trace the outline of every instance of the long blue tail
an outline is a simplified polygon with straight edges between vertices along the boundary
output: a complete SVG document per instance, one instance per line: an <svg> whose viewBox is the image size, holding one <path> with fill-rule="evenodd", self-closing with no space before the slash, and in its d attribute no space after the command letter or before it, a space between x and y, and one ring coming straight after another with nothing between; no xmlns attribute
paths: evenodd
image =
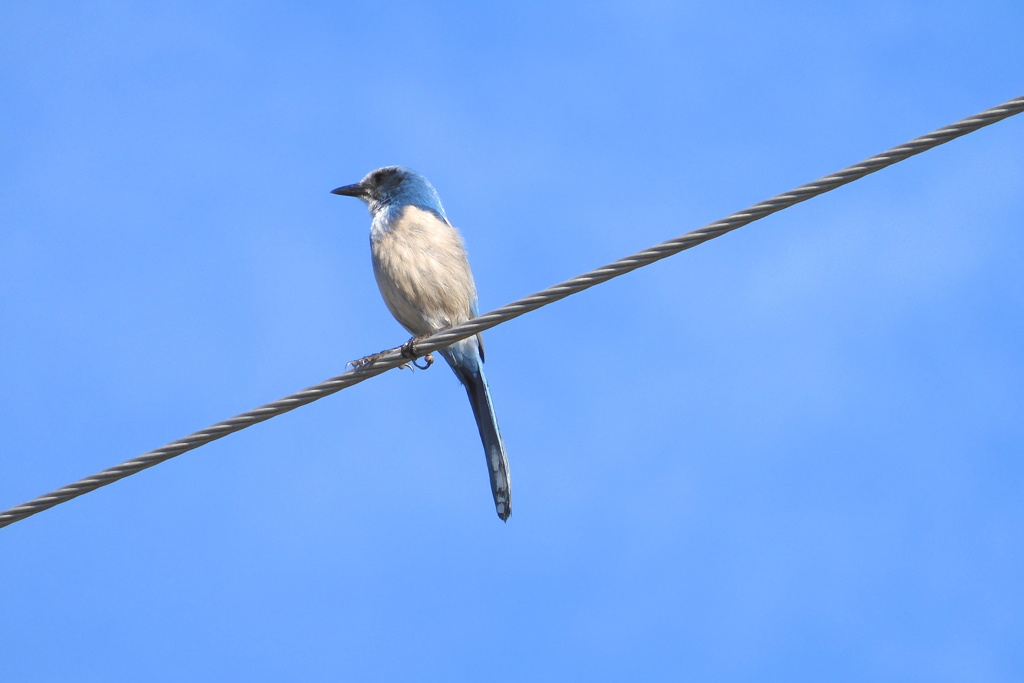
<svg viewBox="0 0 1024 683"><path fill-rule="evenodd" d="M473 343L471 349L450 347L441 351L442 355L449 364L465 388L471 404L485 453L493 498L498 516L505 522L511 514L511 489L509 465L479 353L476 347L475 338L471 338Z"/></svg>

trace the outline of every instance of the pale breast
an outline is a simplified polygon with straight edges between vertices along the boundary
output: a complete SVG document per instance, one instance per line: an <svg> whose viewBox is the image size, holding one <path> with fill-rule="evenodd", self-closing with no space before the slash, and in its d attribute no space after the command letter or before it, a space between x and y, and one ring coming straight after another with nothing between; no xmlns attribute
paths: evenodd
<svg viewBox="0 0 1024 683"><path fill-rule="evenodd" d="M411 333L416 335L429 333L469 319L476 301L476 291L462 239L458 232L431 212L412 206L405 206L398 216L373 231L371 242L374 271L379 288L387 306L397 320Z"/></svg>

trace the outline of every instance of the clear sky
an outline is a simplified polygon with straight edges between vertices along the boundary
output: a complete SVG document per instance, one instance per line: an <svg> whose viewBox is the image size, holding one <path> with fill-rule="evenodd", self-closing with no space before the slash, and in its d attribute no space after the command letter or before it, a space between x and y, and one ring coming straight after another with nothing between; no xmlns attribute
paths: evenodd
<svg viewBox="0 0 1024 683"><path fill-rule="evenodd" d="M1009 120L715 241L487 332L487 370L512 466L515 507L507 525L495 517L480 445L465 394L446 367L386 374L0 531L0 679L7 681L1022 681L1024 673L1024 116ZM328 191L382 165L405 164L430 178L467 241L484 311L688 230L1024 92L1024 3L1006 2L427 3L53 2L11 0L0 5L0 502L3 509L343 371L347 362L408 338L382 304L370 269L366 208Z"/></svg>

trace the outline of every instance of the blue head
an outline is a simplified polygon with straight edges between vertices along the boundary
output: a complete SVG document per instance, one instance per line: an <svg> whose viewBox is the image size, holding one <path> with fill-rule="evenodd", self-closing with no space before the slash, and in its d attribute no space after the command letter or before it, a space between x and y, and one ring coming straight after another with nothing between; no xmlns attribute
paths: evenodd
<svg viewBox="0 0 1024 683"><path fill-rule="evenodd" d="M372 214L403 206L412 205L436 213L447 222L447 219L439 195L427 179L413 170L397 166L388 166L374 170L368 174L358 183L341 187L331 191L335 194L358 197L367 203Z"/></svg>

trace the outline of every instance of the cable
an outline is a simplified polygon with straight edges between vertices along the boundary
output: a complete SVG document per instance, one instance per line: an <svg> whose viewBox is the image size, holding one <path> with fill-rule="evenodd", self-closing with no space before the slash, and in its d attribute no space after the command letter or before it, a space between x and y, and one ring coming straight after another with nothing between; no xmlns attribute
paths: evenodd
<svg viewBox="0 0 1024 683"><path fill-rule="evenodd" d="M772 214L832 190L935 147L1024 111L1024 95L917 138L815 181L798 187L700 228L513 302L466 322L418 340L414 345L415 355L419 357L556 301L703 243ZM1 528L250 426L285 413L409 362L399 347L385 352L370 364L350 371L288 396L241 414L0 513Z"/></svg>

